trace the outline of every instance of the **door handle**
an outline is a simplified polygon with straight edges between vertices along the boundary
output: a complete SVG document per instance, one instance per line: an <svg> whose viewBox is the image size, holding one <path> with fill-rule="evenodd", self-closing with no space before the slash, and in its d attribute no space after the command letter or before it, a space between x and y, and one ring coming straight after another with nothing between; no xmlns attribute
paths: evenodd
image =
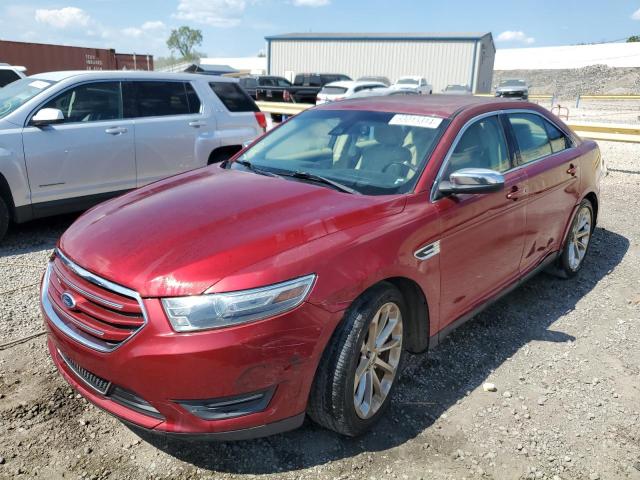
<svg viewBox="0 0 640 480"><path fill-rule="evenodd" d="M198 128L203 127L207 125L206 122L202 121L191 121L190 123L189 121L189 126L196 128Z"/></svg>
<svg viewBox="0 0 640 480"><path fill-rule="evenodd" d="M127 128L121 127L111 127L106 129L105 128L105 133L112 135L118 135L122 134L127 133Z"/></svg>
<svg viewBox="0 0 640 480"><path fill-rule="evenodd" d="M567 174L572 175L570 176L575 176L577 173L577 169L575 165L571 164L570 165L570 166L568 170L567 169Z"/></svg>
<svg viewBox="0 0 640 480"><path fill-rule="evenodd" d="M519 198L519 194L518 196L519 190L520 189L516 186L513 186L510 190L508 194L507 192L506 198L510 200L517 201Z"/></svg>

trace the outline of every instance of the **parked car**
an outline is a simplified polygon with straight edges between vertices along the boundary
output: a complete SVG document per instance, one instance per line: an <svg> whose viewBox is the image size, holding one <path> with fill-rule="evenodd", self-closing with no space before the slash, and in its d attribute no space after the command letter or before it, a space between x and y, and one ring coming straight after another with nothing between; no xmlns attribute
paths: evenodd
<svg viewBox="0 0 640 480"><path fill-rule="evenodd" d="M1 88L15 81L25 77L26 68L22 66L13 66L6 63L0 63L0 88Z"/></svg>
<svg viewBox="0 0 640 480"><path fill-rule="evenodd" d="M336 101L343 100L352 96L360 92L371 91L377 89L384 89L386 88L384 84L378 82L342 81L326 84L318 94L316 100L316 105Z"/></svg>
<svg viewBox="0 0 640 480"><path fill-rule="evenodd" d="M524 100L528 100L529 94L529 87L526 81L521 79L510 79L503 81L496 87L495 97L515 98L519 98Z"/></svg>
<svg viewBox="0 0 640 480"><path fill-rule="evenodd" d="M471 90L468 85L450 84L444 89L442 93L446 95L470 95L472 94Z"/></svg>
<svg viewBox="0 0 640 480"><path fill-rule="evenodd" d="M240 86L255 100L282 102L291 102L291 97L290 93L293 86L286 78L275 76L252 76L239 79Z"/></svg>
<svg viewBox="0 0 640 480"><path fill-rule="evenodd" d="M388 407L407 352L426 352L457 326L550 264L570 278L583 267L598 214L602 163L596 142L582 140L548 111L533 104L467 96L397 97L340 101L307 110L271 131L230 161L166 179L102 204L83 215L63 234L44 274L41 297L51 356L61 374L83 397L127 422L154 432L206 436L218 440L247 439L299 427L307 413L319 425L353 437L374 426ZM526 305L534 314L545 306Z"/></svg>
<svg viewBox="0 0 640 480"><path fill-rule="evenodd" d="M380 88L365 90L355 93L349 97L351 99L367 97L390 96L405 96L410 95L414 96L419 95L416 91L408 90L397 90L386 87L384 88Z"/></svg>
<svg viewBox="0 0 640 480"><path fill-rule="evenodd" d="M382 83L387 86L387 87L391 85L390 81L387 77L383 76L364 76L357 79L357 81L375 82Z"/></svg>
<svg viewBox="0 0 640 480"><path fill-rule="evenodd" d="M429 94L433 94L433 88L427 81L424 77L414 76L406 76L404 77L400 77L391 87L392 89L401 90L411 90L423 95Z"/></svg>
<svg viewBox="0 0 640 480"><path fill-rule="evenodd" d="M280 101L298 103L315 103L317 95L324 86L329 83L339 81L346 81L351 80L348 76L339 74L297 74L292 84L282 77L267 77L279 79L275 82L267 82L273 85L265 84L256 89L256 99L266 101Z"/></svg>
<svg viewBox="0 0 640 480"><path fill-rule="evenodd" d="M0 90L0 239L4 236L10 220L20 223L36 218L88 208L98 202L165 177L225 160L240 150L243 144L264 133L266 126L265 116L233 79L186 74L120 71L45 72L19 80Z"/></svg>

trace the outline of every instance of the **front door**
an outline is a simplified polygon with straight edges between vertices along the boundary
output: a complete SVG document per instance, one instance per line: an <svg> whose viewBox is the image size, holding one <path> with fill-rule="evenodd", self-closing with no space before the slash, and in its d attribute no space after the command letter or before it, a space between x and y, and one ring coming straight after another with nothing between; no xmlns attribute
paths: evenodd
<svg viewBox="0 0 640 480"><path fill-rule="evenodd" d="M519 266L524 244L525 210L518 198L524 188L525 174L522 170L512 170L513 165L499 116L489 116L479 120L469 126L456 144L445 168L443 178L447 179L451 173L463 168L486 168L503 173L505 177L505 189L496 193L450 196L437 200L441 226L440 253L441 287L440 330L446 326L483 303L519 276Z"/></svg>
<svg viewBox="0 0 640 480"><path fill-rule="evenodd" d="M120 82L95 82L79 85L63 92L40 108L54 108L63 111L64 119L61 123L42 127L26 126L23 130L23 144L34 208L44 203L57 202L61 204L72 203L79 197L97 196L136 188L133 122L123 119Z"/></svg>

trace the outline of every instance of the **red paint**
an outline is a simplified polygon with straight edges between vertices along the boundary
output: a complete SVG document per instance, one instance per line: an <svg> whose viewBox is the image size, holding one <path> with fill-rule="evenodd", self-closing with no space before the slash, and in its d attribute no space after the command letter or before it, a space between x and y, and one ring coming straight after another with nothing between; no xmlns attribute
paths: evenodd
<svg viewBox="0 0 640 480"><path fill-rule="evenodd" d="M385 279L398 276L412 280L423 290L428 304L431 336L478 306L536 266L550 252L559 250L574 208L588 193L598 194L599 156L595 143L577 140L576 148L506 174L506 189L495 194L429 199L434 179L455 137L465 123L478 114L510 108L530 108L552 119L546 110L528 103L468 97L435 96L424 99L393 97L334 103L319 107L323 109L360 109L440 116L451 121L412 194L379 197L344 194L324 187L212 166L158 182L101 205L81 216L61 238L59 248L74 262L97 275L135 291L143 297L150 322L112 353L97 353L69 339L47 321L52 356L68 381L95 404L129 421L158 430L176 432L215 432L241 429L278 421L304 412L309 391L318 362L345 309L366 289ZM162 309L159 298L248 289L283 281L314 273L318 278L306 302L294 310L270 319L225 329L187 334L174 333ZM265 411L230 420L203 421L185 411L172 400L226 397L256 391L276 385L276 394ZM56 348L90 371L142 396L167 418L163 423L117 405L85 388L60 362ZM437 240L441 242L441 254L423 262L415 258L414 251Z"/></svg>

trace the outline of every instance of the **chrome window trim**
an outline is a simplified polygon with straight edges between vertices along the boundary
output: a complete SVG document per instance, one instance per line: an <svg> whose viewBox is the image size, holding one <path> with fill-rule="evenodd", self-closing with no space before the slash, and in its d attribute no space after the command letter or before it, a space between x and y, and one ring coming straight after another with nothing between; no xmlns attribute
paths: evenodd
<svg viewBox="0 0 640 480"><path fill-rule="evenodd" d="M52 324L61 332L78 343L101 353L108 353L112 352L130 340L142 330L148 324L148 314L141 296L137 292L99 277L79 266L66 257L59 249L55 249L55 254L64 264L80 277L96 285L119 294L136 300L140 306L143 318L143 324L137 329L133 331L129 337L116 345L90 337L77 330L72 328L63 321L54 309L49 298L49 284L53 268L53 260L48 263L43 280L41 292L41 305L46 315Z"/></svg>
<svg viewBox="0 0 640 480"><path fill-rule="evenodd" d="M554 120L550 119L543 114L534 110L519 108L517 109L502 109L484 113L473 117L465 123L456 136L442 163L433 183L430 194L430 200L432 203L437 201L437 187L442 180L442 177L449 163L450 159L462 136L470 126L479 121L492 116L497 116L518 113L531 114L536 115L549 122L565 135L569 139L571 146L566 149L559 152L554 152L522 165L516 165L501 174L505 175L536 163L559 153L576 148L576 144L573 135L569 134L564 128L557 124ZM509 139L505 138L508 145Z"/></svg>

